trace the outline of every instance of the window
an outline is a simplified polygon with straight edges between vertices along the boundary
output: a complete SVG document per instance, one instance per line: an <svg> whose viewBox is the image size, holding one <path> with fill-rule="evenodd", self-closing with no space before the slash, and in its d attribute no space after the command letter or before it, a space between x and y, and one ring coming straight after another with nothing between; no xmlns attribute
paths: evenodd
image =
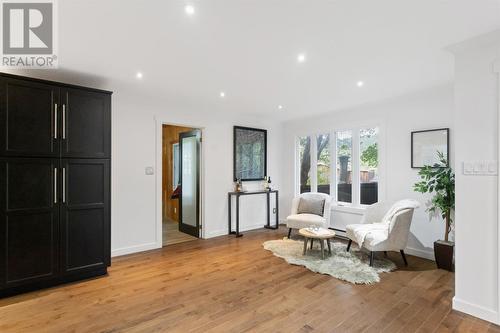
<svg viewBox="0 0 500 333"><path fill-rule="evenodd" d="M337 163L336 169L337 187L337 201L341 202L352 203L352 131L343 131L337 132L336 139Z"/></svg>
<svg viewBox="0 0 500 333"><path fill-rule="evenodd" d="M330 134L321 134L317 136L317 153L316 151L317 159L317 165L316 169L317 175L317 191L323 193L330 194Z"/></svg>
<svg viewBox="0 0 500 333"><path fill-rule="evenodd" d="M369 128L367 129L360 129L360 203L368 205L378 202L378 128Z"/></svg>
<svg viewBox="0 0 500 333"><path fill-rule="evenodd" d="M379 192L379 127L362 127L349 129L298 137L297 142L297 189L300 193L309 192L320 192L332 195L338 203L357 205L368 205L378 202Z"/></svg>
<svg viewBox="0 0 500 333"><path fill-rule="evenodd" d="M311 141L309 136L304 137L299 137L298 141L299 155L299 181L300 187L299 189L300 193L309 192L311 191L311 181L310 177L311 161Z"/></svg>

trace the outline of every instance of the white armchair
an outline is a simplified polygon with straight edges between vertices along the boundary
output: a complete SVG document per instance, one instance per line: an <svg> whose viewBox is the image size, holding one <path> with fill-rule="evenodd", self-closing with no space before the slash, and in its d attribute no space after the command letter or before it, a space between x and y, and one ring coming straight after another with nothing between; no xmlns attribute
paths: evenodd
<svg viewBox="0 0 500 333"><path fill-rule="evenodd" d="M368 207L361 221L361 224L355 224L347 225L346 232L349 242L347 248L348 252L354 240L360 248L362 247L370 251L370 266L373 266L374 253L378 251L383 251L385 255L387 251L399 251L405 264L408 265L404 251L406 247L414 210L419 204L412 200L402 200L395 203L383 202L374 204Z"/></svg>
<svg viewBox="0 0 500 333"><path fill-rule="evenodd" d="M288 238L290 238L292 229L299 229L309 227L319 227L328 228L330 219L331 209L331 198L328 194L313 192L309 192L307 193L303 193L299 195L293 199L292 204L291 214L287 217L286 222L288 229ZM301 197L307 200L325 200L324 205L323 212L322 216L318 215L305 213L299 214L298 210Z"/></svg>

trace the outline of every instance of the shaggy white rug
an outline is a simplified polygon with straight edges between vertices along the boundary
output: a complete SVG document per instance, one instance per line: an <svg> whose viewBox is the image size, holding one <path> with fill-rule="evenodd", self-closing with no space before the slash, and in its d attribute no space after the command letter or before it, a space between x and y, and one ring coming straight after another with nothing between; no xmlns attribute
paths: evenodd
<svg viewBox="0 0 500 333"><path fill-rule="evenodd" d="M346 244L338 242L331 242L331 248L332 252L331 256L325 256L325 260L321 259L321 253L319 247L319 242L316 241L312 250L309 249L309 241L306 255L303 255L303 241L292 240L285 237L283 240L274 240L263 242L264 249L271 251L276 256L285 259L289 264L300 265L305 267L314 272L331 275L336 278L356 284L372 284L380 281L379 273L389 272L395 269L396 265L390 260L383 258L375 258L373 267L369 267L369 258L368 254L356 248L351 247L350 252L346 252Z"/></svg>

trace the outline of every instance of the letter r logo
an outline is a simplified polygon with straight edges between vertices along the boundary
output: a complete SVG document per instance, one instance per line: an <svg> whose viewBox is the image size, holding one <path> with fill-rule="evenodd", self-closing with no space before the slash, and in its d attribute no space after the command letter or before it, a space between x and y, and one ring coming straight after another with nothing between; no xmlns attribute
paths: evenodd
<svg viewBox="0 0 500 333"><path fill-rule="evenodd" d="M53 3L30 3L4 2L2 10L3 12L3 54L53 54Z"/></svg>

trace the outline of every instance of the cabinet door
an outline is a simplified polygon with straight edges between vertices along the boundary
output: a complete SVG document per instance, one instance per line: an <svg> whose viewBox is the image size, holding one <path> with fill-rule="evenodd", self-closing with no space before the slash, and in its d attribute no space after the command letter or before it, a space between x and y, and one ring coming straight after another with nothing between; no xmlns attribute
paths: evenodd
<svg viewBox="0 0 500 333"><path fill-rule="evenodd" d="M24 156L55 157L59 156L59 142L60 120L58 115L59 99L59 87L46 84L3 77L0 77L0 138L0 156Z"/></svg>
<svg viewBox="0 0 500 333"><path fill-rule="evenodd" d="M71 274L108 267L110 263L110 169L109 160L93 159L68 159L62 161L62 180L61 218L62 240L62 268L64 274Z"/></svg>
<svg viewBox="0 0 500 333"><path fill-rule="evenodd" d="M80 89L62 89L62 122L62 157L89 158L110 158L111 134L111 95L104 93L97 92Z"/></svg>
<svg viewBox="0 0 500 333"><path fill-rule="evenodd" d="M0 289L6 287L13 287L42 281L56 277L59 272L59 206L57 198L57 192L59 188L57 171L58 159L30 158L0 158L0 265Z"/></svg>

